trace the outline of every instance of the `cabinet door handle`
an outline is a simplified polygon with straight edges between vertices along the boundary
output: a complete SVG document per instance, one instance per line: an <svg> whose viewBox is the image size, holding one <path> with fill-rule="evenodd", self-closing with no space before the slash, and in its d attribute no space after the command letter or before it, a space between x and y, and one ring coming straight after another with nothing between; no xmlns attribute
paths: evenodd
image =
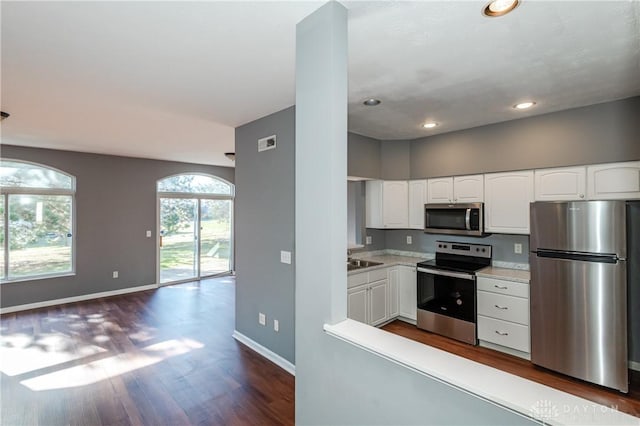
<svg viewBox="0 0 640 426"><path fill-rule="evenodd" d="M495 330L495 333L501 336L507 336L510 334L507 332L501 332L497 330Z"/></svg>
<svg viewBox="0 0 640 426"><path fill-rule="evenodd" d="M506 310L509 308L507 307L500 306L496 304L495 305L494 304L495 308L502 310Z"/></svg>
<svg viewBox="0 0 640 426"><path fill-rule="evenodd" d="M508 288L509 287L505 286L494 285L495 288L503 290L507 290Z"/></svg>

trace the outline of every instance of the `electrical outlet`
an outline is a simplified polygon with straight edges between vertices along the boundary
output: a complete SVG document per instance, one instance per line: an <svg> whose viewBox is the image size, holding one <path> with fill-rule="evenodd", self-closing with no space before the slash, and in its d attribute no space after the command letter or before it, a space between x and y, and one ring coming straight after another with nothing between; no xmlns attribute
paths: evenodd
<svg viewBox="0 0 640 426"><path fill-rule="evenodd" d="M117 271L113 271L112 276L115 279L119 277L119 272Z"/></svg>
<svg viewBox="0 0 640 426"><path fill-rule="evenodd" d="M152 236L152 232L151 230L147 230L146 233L146 237L148 238Z"/></svg>
<svg viewBox="0 0 640 426"><path fill-rule="evenodd" d="M274 319L273 323L274 329L275 332L279 332L279 321L275 319Z"/></svg>
<svg viewBox="0 0 640 426"><path fill-rule="evenodd" d="M518 254L522 254L522 244L518 243L515 243L514 246L514 253Z"/></svg>
<svg viewBox="0 0 640 426"><path fill-rule="evenodd" d="M259 324L265 326L266 324L266 315L262 313L259 313L259 319L258 317Z"/></svg>
<svg viewBox="0 0 640 426"><path fill-rule="evenodd" d="M406 236L406 243L409 245L413 244L412 243L412 236Z"/></svg>
<svg viewBox="0 0 640 426"><path fill-rule="evenodd" d="M281 251L280 254L280 259L281 263L287 264L291 264L291 252L287 251Z"/></svg>
<svg viewBox="0 0 640 426"><path fill-rule="evenodd" d="M366 245L368 245L372 244L372 237L370 236L366 236Z"/></svg>

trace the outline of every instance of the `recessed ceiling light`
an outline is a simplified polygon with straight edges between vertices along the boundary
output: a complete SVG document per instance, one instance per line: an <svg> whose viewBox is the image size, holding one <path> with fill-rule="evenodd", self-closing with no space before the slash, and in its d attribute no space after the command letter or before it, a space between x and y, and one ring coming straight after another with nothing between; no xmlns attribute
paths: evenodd
<svg viewBox="0 0 640 426"><path fill-rule="evenodd" d="M436 127L439 124L435 122L426 122L428 123L424 123L422 127L429 129L432 128Z"/></svg>
<svg viewBox="0 0 640 426"><path fill-rule="evenodd" d="M536 102L531 101L527 101L525 102L519 103L513 106L514 109L523 110L528 109L536 105Z"/></svg>
<svg viewBox="0 0 640 426"><path fill-rule="evenodd" d="M364 100L363 103L364 105L369 106L376 106L380 104L381 102L379 99L371 98Z"/></svg>
<svg viewBox="0 0 640 426"><path fill-rule="evenodd" d="M494 0L485 7L483 11L483 15L490 17L495 17L502 16L510 12L518 6L519 2L518 0Z"/></svg>
<svg viewBox="0 0 640 426"><path fill-rule="evenodd" d="M0 121L4 120L4 119L9 117L10 115L10 114L3 111L0 111Z"/></svg>
<svg viewBox="0 0 640 426"><path fill-rule="evenodd" d="M228 152L224 154L226 155L225 156L232 161L235 161L235 152Z"/></svg>

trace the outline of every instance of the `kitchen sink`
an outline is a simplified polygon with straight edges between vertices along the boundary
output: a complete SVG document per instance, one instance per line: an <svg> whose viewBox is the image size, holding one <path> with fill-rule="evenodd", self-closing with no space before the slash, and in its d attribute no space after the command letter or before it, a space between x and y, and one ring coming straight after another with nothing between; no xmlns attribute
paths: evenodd
<svg viewBox="0 0 640 426"><path fill-rule="evenodd" d="M364 260L352 259L348 259L347 262L347 267L348 271L359 269L366 268L373 266L381 265L384 263L380 262L377 262Z"/></svg>

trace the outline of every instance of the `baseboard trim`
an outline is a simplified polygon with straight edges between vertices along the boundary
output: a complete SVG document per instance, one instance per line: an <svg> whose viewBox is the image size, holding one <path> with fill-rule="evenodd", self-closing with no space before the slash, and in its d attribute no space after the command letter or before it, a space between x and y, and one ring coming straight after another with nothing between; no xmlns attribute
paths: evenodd
<svg viewBox="0 0 640 426"><path fill-rule="evenodd" d="M151 284L142 286L132 287L110 291L89 294L65 298L51 300L27 304L8 307L4 308L0 308L0 314L4 314L59 305L84 301L106 297L114 296L137 292L155 289L159 288L157 284Z"/></svg>
<svg viewBox="0 0 640 426"><path fill-rule="evenodd" d="M238 341L256 352L277 365L295 377L295 365L267 348L244 335L236 330L234 330L232 336Z"/></svg>
<svg viewBox="0 0 640 426"><path fill-rule="evenodd" d="M629 360L629 364L628 364L630 369L636 371L640 372L640 362L633 361Z"/></svg>

